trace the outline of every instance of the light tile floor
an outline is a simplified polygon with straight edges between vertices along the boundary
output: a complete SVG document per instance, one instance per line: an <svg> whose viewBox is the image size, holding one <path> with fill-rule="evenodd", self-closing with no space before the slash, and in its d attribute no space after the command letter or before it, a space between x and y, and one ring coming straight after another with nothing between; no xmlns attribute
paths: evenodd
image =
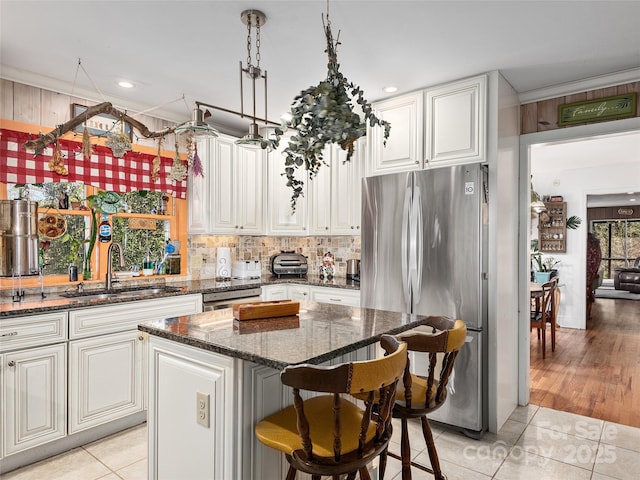
<svg viewBox="0 0 640 480"><path fill-rule="evenodd" d="M534 406L518 407L497 435L488 433L479 441L451 431L433 428L442 469L450 480L614 480L637 479L640 471L640 429ZM57 456L0 476L0 480L144 480L147 476L146 459L147 452L146 425L141 425ZM410 425L414 461L430 465L418 421ZM400 462L389 457L385 479L400 480ZM399 453L399 424L389 450ZM414 469L413 480L433 479L432 475Z"/></svg>

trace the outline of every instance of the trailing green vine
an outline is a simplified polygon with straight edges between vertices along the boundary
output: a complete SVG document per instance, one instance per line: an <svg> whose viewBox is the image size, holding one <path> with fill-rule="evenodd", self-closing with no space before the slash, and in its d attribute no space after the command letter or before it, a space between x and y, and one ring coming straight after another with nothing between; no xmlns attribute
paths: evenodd
<svg viewBox="0 0 640 480"><path fill-rule="evenodd" d="M325 146L329 144L337 144L348 153L345 161L350 161L354 152L355 142L361 137L366 135L367 122L371 127L378 126L384 127L384 145L389 136L391 126L388 122L379 119L373 112L371 105L364 97L364 93L360 87L347 79L339 70L337 55L338 38L334 41L327 13L327 21L323 23L327 43L328 71L326 80L301 92L294 100L291 109L292 119L284 125L295 129L296 133L292 135L284 152L285 158L285 174L287 178L287 186L292 188L291 206L294 211L299 197L303 195L304 182L295 177L296 168L304 167L309 173L309 178L313 179L322 164L326 164L323 157ZM364 119L352 109L354 99L362 111ZM276 146L282 130L276 129Z"/></svg>

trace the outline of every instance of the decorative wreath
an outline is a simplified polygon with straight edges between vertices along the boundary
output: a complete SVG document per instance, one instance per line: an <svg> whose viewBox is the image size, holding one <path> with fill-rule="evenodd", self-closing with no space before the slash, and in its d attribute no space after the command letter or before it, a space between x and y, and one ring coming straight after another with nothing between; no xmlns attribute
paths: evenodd
<svg viewBox="0 0 640 480"><path fill-rule="evenodd" d="M61 237L67 231L67 221L61 214L56 212L50 213L47 211L38 221L38 231L40 235L48 239L55 239Z"/></svg>

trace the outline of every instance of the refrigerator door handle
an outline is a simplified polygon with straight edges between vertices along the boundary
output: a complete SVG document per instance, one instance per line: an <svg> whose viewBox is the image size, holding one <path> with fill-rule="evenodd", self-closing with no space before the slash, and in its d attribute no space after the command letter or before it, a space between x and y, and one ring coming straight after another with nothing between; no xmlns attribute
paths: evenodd
<svg viewBox="0 0 640 480"><path fill-rule="evenodd" d="M411 313L411 296L409 264L409 255L410 219L412 207L411 202L411 185L407 184L405 191L402 213L402 227L401 250L401 266L402 288L405 303L406 311Z"/></svg>
<svg viewBox="0 0 640 480"><path fill-rule="evenodd" d="M411 281L414 294L413 302L415 304L420 301L421 284L422 276L423 254L423 237L422 198L420 186L415 186L413 195L412 222L414 230L412 234L413 258L412 277Z"/></svg>

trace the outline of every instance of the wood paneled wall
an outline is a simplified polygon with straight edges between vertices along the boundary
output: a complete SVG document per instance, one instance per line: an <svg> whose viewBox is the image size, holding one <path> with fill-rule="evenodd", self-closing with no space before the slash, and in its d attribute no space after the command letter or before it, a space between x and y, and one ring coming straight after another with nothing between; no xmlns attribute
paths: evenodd
<svg viewBox="0 0 640 480"><path fill-rule="evenodd" d="M636 116L640 116L640 81L626 84L584 92L521 105L521 134L533 133L562 128L566 128L585 124L578 124L562 127L558 125L558 107L564 104L618 95L634 92L639 92L637 99L637 112ZM613 120L603 120L606 121L615 121Z"/></svg>
<svg viewBox="0 0 640 480"><path fill-rule="evenodd" d="M96 102L14 82L4 79L0 79L0 119L12 120L51 129L71 119L71 105L75 103L87 106L91 106L101 102ZM142 114L134 117L154 132L175 125L175 123ZM157 150L157 140L149 139L142 137L136 138L137 132L134 132L134 143L141 146L155 147ZM174 151L173 136L169 137L163 144L163 149ZM184 148L183 142L179 142L181 147Z"/></svg>
<svg viewBox="0 0 640 480"><path fill-rule="evenodd" d="M592 207L587 209L587 222L590 223L591 221L598 220L636 219L640 219L640 206L635 206L623 205L625 206L605 207ZM625 214L625 215L618 213L618 209L631 210L634 212L630 215Z"/></svg>

